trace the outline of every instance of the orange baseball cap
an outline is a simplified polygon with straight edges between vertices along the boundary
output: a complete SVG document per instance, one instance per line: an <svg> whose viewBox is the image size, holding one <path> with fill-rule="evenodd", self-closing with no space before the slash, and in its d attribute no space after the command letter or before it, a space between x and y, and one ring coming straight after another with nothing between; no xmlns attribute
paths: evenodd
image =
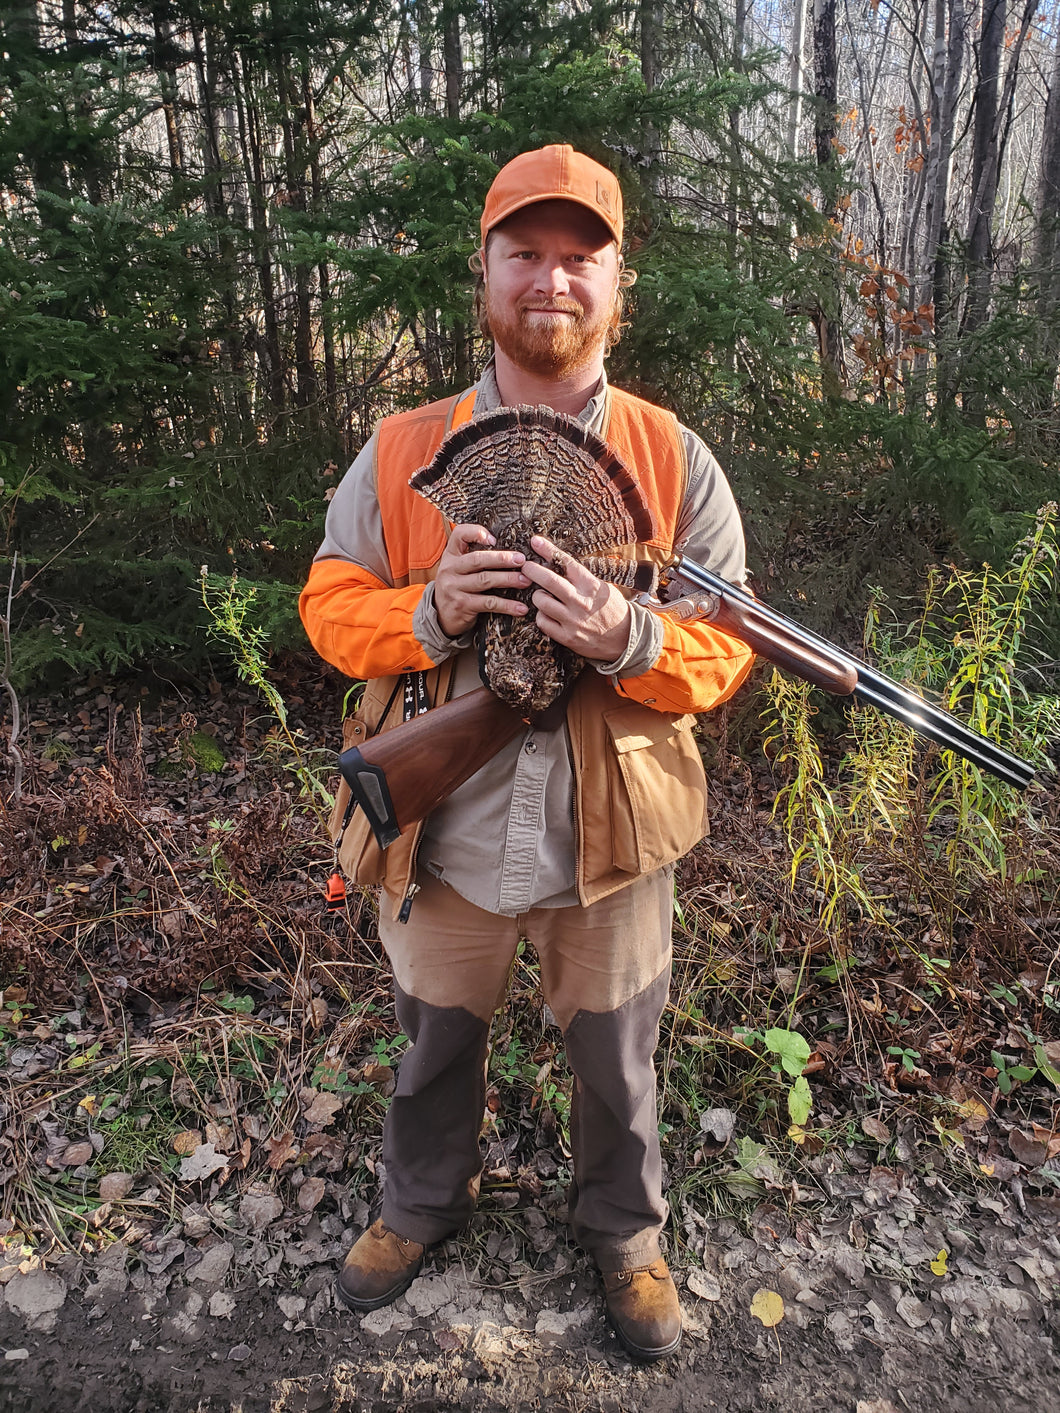
<svg viewBox="0 0 1060 1413"><path fill-rule="evenodd" d="M568 145L555 144L518 155L500 170L487 193L481 220L481 233L483 244L489 231L504 220L527 206L551 199L565 199L583 205L601 220L620 246L623 238L623 202L619 182L610 170Z"/></svg>

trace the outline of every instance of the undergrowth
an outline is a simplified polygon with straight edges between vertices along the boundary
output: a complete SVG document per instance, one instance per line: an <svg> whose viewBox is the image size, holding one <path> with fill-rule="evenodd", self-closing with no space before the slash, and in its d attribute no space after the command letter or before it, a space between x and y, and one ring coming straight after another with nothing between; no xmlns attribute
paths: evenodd
<svg viewBox="0 0 1060 1413"><path fill-rule="evenodd" d="M660 1121L674 1204L720 1212L771 1194L789 1205L814 1200L821 1163L920 1161L957 1183L990 1184L1003 1169L1016 1128L1042 1159L1021 1172L1024 1184L1055 1187L1060 1061L1057 799L1049 751L1058 709L1025 653L1035 603L1056 568L1051 511L1007 568L934 580L912 630L901 630L877 601L866 641L884 670L937 696L1039 766L1040 782L1021 799L870 711L852 711L842 743L817 737L811 697L777 678L766 688L773 759L729 757L721 724L711 835L680 865L672 994L659 1045ZM197 804L194 760L175 783L148 769L141 718L129 712L92 757L45 755L55 730L43 721L27 739L25 796L0 814L0 848L8 878L0 907L3 1223L9 1250L149 1243L178 1224L232 1230L246 1200L272 1194L285 1210L326 1213L342 1229L353 1203L373 1200L381 1123L405 1040L396 1029L370 899L352 889L345 914L327 914L321 893L332 855L320 822L329 791L314 733L292 728L259 639L244 630L251 605L235 582L211 590L223 633L246 650L244 677L285 711L271 724L281 745L247 762L243 798L219 796L225 777ZM518 956L509 1007L495 1020L484 1131L484 1205L504 1231L481 1239L480 1268L488 1280L506 1280L505 1251L544 1261L551 1237L530 1209L557 1211L569 1175L570 1080L559 1033L542 1004L533 955Z"/></svg>

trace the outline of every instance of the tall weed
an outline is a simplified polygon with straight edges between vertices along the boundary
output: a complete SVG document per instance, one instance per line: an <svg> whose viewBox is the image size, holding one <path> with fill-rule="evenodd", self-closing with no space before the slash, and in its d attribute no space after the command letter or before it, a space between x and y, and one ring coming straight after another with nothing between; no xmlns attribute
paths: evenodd
<svg viewBox="0 0 1060 1413"><path fill-rule="evenodd" d="M962 900L977 889L995 890L1035 881L1033 858L1043 792L1036 781L1023 796L954 753L925 747L905 725L868 707L854 706L849 719L849 745L832 784L826 783L821 748L811 724L814 711L808 689L774 674L767 684L766 739L789 775L774 805L792 852L792 878L807 872L818 897L822 924L841 938L852 905L876 921L883 920L879 891L867 882L865 861L882 859L900 867L912 896L927 899L947 947L965 910ZM1028 639L1036 611L1054 590L1058 571L1057 506L1051 502L1038 511L1033 528L1001 569L935 571L929 578L920 612L910 628L886 623L883 597L875 597L866 624L865 651L876 658L882 671L938 700L976 730L1033 762L1043 778L1055 773L1048 744L1060 736L1060 695L1036 689Z"/></svg>

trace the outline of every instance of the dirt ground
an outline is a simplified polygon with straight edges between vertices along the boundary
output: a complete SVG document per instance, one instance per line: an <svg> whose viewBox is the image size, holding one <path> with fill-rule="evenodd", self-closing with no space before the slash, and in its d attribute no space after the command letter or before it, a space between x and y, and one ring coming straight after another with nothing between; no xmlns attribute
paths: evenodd
<svg viewBox="0 0 1060 1413"><path fill-rule="evenodd" d="M95 1413L339 1413L434 1413L449 1409L691 1413L695 1410L873 1413L962 1409L969 1413L1039 1413L1060 1406L1059 1199L993 1187L971 1196L952 1192L939 1178L875 1167L865 1174L821 1171L823 1206L796 1219L765 1201L736 1218L682 1212L682 1247L673 1260L686 1312L686 1336L676 1356L650 1368L631 1366L606 1325L596 1285L584 1257L567 1244L560 1212L544 1220L535 1208L526 1228L549 1253L538 1265L496 1287L487 1268L498 1230L517 1230L519 1214L483 1207L468 1238L432 1253L419 1279L394 1306L358 1318L335 1305L333 1271L358 1223L332 1213L302 1229L294 1242L214 1226L196 1246L173 1234L135 1257L119 1243L90 1265L71 1257L43 1269L2 1272L0 1408L16 1413L85 1409ZM752 1298L763 1288L783 1298L784 1317L769 1329L750 1313Z"/></svg>

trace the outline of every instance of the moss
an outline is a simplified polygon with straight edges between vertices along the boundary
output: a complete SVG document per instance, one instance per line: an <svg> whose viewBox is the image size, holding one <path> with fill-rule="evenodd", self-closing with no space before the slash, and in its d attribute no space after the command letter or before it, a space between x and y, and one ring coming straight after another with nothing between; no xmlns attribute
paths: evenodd
<svg viewBox="0 0 1060 1413"><path fill-rule="evenodd" d="M225 757L218 746L214 737L203 731L198 731L188 738L184 745L185 758L191 760L199 770L209 773L219 773L225 768Z"/></svg>

